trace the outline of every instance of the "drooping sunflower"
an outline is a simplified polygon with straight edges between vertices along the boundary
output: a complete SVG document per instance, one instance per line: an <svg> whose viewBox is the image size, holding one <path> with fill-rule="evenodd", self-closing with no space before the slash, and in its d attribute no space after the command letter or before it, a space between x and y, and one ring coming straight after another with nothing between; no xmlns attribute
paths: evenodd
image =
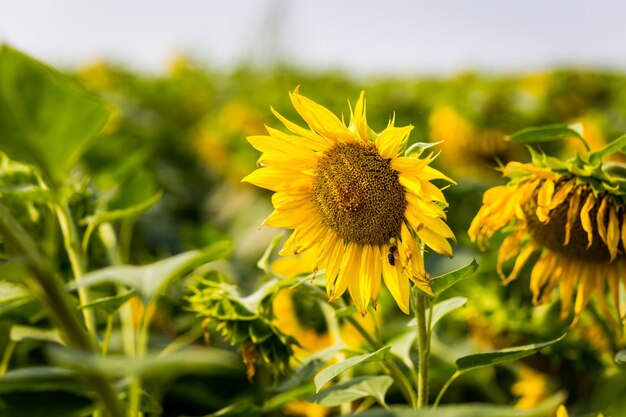
<svg viewBox="0 0 626 417"><path fill-rule="evenodd" d="M242 180L275 192L272 198L274 210L264 221L264 225L295 229L282 248L280 255L289 255L311 250L316 253L313 270L325 269L326 288L330 300L338 299L347 289L359 311L364 315L370 302L375 305L382 278L402 311L409 313L409 279L426 292L430 291L423 261L421 242L436 252L452 257L452 249L448 239L454 239L454 235L444 221L446 201L442 191L430 182L437 179L453 181L429 165L434 158L433 154L420 159L420 153L403 156L412 126L395 127L393 119L379 135L367 125L365 95L361 94L354 108L350 110L350 124L346 124L326 108L301 95L297 89L289 95L296 110L308 125L308 129L289 121L273 109L275 115L291 133L267 127L269 135L248 137L252 146L263 153L258 162L261 167Z"/></svg>
<svg viewBox="0 0 626 417"><path fill-rule="evenodd" d="M516 279L527 262L536 258L530 277L530 285L534 303L541 303L548 300L557 287L560 295L562 319L567 319L573 307L574 315L572 325L576 323L594 293L607 319L615 324L615 317L605 296L607 288L612 296L613 307L621 319L620 285L626 285L626 193L626 167L615 163L603 163L601 159L614 153L626 139L623 137L599 150L582 157L578 155L565 162L531 150L532 163L511 162L503 168L503 176L509 179L508 184L488 189L483 198L483 204L469 229L469 235L483 250L496 232L503 229L512 231L499 248L497 267L498 273L505 282ZM503 264L516 256L512 271L507 275L503 269Z"/></svg>

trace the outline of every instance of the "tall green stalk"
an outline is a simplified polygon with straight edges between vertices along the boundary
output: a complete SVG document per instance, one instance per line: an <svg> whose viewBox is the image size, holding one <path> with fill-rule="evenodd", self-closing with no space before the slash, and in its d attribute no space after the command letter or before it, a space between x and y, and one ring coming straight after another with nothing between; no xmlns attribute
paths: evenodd
<svg viewBox="0 0 626 417"><path fill-rule="evenodd" d="M430 345L430 319L426 316L427 304L431 304L422 292L414 289L413 294L413 302L417 324L417 344L419 356L418 371L417 404L418 408L422 408L427 407L428 403L429 387L429 367Z"/></svg>
<svg viewBox="0 0 626 417"><path fill-rule="evenodd" d="M34 242L6 208L0 205L0 234L4 239L5 244L18 254L27 260L27 265L32 277L37 284L38 291L37 295L46 308L52 320L59 329L66 344L70 347L94 354L98 353L94 338L86 330L78 316L65 291L63 283L55 273L46 259L41 256ZM84 375L83 377L96 393L110 417L123 417L123 410L116 393L107 379L99 375Z"/></svg>
<svg viewBox="0 0 626 417"><path fill-rule="evenodd" d="M64 246L70 262L75 281L78 282L86 272L86 260L78 234L77 229L66 201L59 201L54 204L54 209L60 225L64 241ZM91 335L96 335L96 325L94 313L91 309L85 308L82 311L87 329ZM77 290L78 292L79 300L82 305L87 304L90 300L87 288L79 286Z"/></svg>

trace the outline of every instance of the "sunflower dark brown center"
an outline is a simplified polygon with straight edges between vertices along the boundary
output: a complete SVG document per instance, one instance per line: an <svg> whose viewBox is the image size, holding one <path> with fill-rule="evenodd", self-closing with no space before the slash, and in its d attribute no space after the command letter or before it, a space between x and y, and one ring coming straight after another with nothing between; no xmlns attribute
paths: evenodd
<svg viewBox="0 0 626 417"><path fill-rule="evenodd" d="M336 232L338 236L350 242L371 245L381 245L387 243L391 237L399 236L406 206L405 191L398 179L398 172L391 168L391 160L382 158L374 145L351 144L336 144L321 157L315 169L315 178L313 187L314 201L320 213L323 223Z"/></svg>
<svg viewBox="0 0 626 417"><path fill-rule="evenodd" d="M528 229L533 239L542 245L558 253L571 258L591 262L610 262L610 254L606 245L602 240L598 232L596 219L600 203L599 198L589 212L593 231L592 245L588 248L588 239L587 232L583 229L579 212L591 191L585 188L581 192L579 209L571 225L570 240L568 245L564 245L569 204L569 198L549 212L549 222L545 224L541 223L536 215L538 190L522 207L527 219ZM562 182L555 187L555 192L564 183ZM607 212L605 220L607 227L609 217ZM618 252L618 257L624 257L623 252Z"/></svg>

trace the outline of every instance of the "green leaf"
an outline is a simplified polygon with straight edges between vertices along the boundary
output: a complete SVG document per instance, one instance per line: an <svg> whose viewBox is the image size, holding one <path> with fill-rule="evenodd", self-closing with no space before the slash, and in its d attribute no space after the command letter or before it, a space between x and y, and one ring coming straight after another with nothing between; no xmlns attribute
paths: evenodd
<svg viewBox="0 0 626 417"><path fill-rule="evenodd" d="M479 265L474 258L471 263L459 269L437 277L431 278L430 283L430 288L437 297L446 290L460 281L470 277L475 273Z"/></svg>
<svg viewBox="0 0 626 417"><path fill-rule="evenodd" d="M17 325L12 325L10 335L11 340L17 342L21 341L25 339L32 339L36 340L49 341L61 344L63 343L60 336L58 331L55 329L44 329L31 326Z"/></svg>
<svg viewBox="0 0 626 417"><path fill-rule="evenodd" d="M336 318L339 319L352 316L358 312L358 309L354 303L350 305L339 309L334 312Z"/></svg>
<svg viewBox="0 0 626 417"><path fill-rule="evenodd" d="M100 212L86 219L88 225L84 235L82 245L84 250L86 251L92 234L99 225L103 223L107 223L136 217L146 211L159 201L162 196L163 192L158 192L151 197L144 201L135 205L126 208L110 211Z"/></svg>
<svg viewBox="0 0 626 417"><path fill-rule="evenodd" d="M265 250L263 254L257 263L257 267L266 273L266 274L270 275L272 274L271 270L271 266L269 260L272 254L276 248L284 238L284 234L282 233L274 237L270 243Z"/></svg>
<svg viewBox="0 0 626 417"><path fill-rule="evenodd" d="M385 405L385 395L388 389L393 384L393 379L385 375L380 376L365 376L352 379L332 386L320 392L309 398L309 401L315 402L328 407L334 407L366 397L373 397L380 405Z"/></svg>
<svg viewBox="0 0 626 417"><path fill-rule="evenodd" d="M414 369L415 365L413 361L410 356L411 349L415 342L417 336L417 332L413 328L412 330L404 333L391 339L388 343L391 347L391 353L402 360L405 365L410 369ZM416 320L412 320L412 326L416 326Z"/></svg>
<svg viewBox="0 0 626 417"><path fill-rule="evenodd" d="M431 326L431 330L435 328L436 324L445 316L451 312L462 307L467 303L468 299L464 297L452 297L452 298L442 301L434 305L432 315Z"/></svg>
<svg viewBox="0 0 626 417"><path fill-rule="evenodd" d="M23 287L10 282L0 281L0 305L2 305L13 302L30 298L29 292Z"/></svg>
<svg viewBox="0 0 626 417"><path fill-rule="evenodd" d="M471 404L445 405L434 408L429 408L416 410L406 407L396 407L389 409L371 409L358 414L358 417L544 417L553 414L559 405L565 401L565 395L562 393L558 393L536 407L529 409L519 409L509 406L486 404Z"/></svg>
<svg viewBox="0 0 626 417"><path fill-rule="evenodd" d="M37 367L32 366L26 368L14 370L8 372L0 378L0 393L4 393L20 391L32 392L35 391L66 391L81 394L86 394L88 390L84 383L78 379L75 372L63 368L47 366Z"/></svg>
<svg viewBox="0 0 626 417"><path fill-rule="evenodd" d="M307 358L305 362L292 372L289 378L273 389L273 391L280 392L288 391L297 387L305 382L327 364L329 360L335 356L341 349L345 347L342 343L338 343L320 351L315 353Z"/></svg>
<svg viewBox="0 0 626 417"><path fill-rule="evenodd" d="M51 346L48 350L48 355L52 362L67 368L83 373L98 374L112 378L134 376L149 380L171 380L183 375L219 375L227 373L244 373L244 367L238 354L225 350L216 348L190 349L177 351L167 355L148 355L143 358L135 358L110 356L104 357L57 346Z"/></svg>
<svg viewBox="0 0 626 417"><path fill-rule="evenodd" d="M198 266L211 262L217 259L226 257L230 253L231 245L228 241L217 242L202 250L185 252L145 266L139 266L125 265L108 267L88 273L76 283L72 284L71 289L80 286L89 287L106 283L117 283L129 286L137 291L146 304L163 293L169 284L174 280L183 276Z"/></svg>
<svg viewBox="0 0 626 417"><path fill-rule="evenodd" d="M552 345L558 342L564 338L566 334L564 334L556 339L545 342L509 348L504 349L491 352L475 354L463 357L456 360L457 369L461 372L464 372L473 369L512 361L529 356L544 348Z"/></svg>
<svg viewBox="0 0 626 417"><path fill-rule="evenodd" d="M361 363L374 360L383 359L391 347L390 346L386 346L372 353L359 355L347 359L335 364L331 365L323 370L315 376L314 381L316 388L316 392L319 392L324 385L341 373Z"/></svg>
<svg viewBox="0 0 626 417"><path fill-rule="evenodd" d="M518 131L507 137L506 139L515 142L526 143L531 144L562 140L569 137L575 137L586 143L580 132L580 125L553 124L543 126L526 128Z"/></svg>
<svg viewBox="0 0 626 417"><path fill-rule="evenodd" d="M452 297L452 298L442 301L434 305L433 310L431 324L431 331L435 327L438 322L446 315L455 310L463 306L467 303L468 299L464 297ZM411 327L416 326L416 320L414 317L407 325Z"/></svg>
<svg viewBox="0 0 626 417"><path fill-rule="evenodd" d="M626 133L611 142L600 149L596 151L589 153L588 158L591 164L595 166L599 164L603 157L613 154L617 152L624 152L626 149Z"/></svg>
<svg viewBox="0 0 626 417"><path fill-rule="evenodd" d="M89 303L79 306L80 309L86 309L84 308L95 309L101 309L109 315L111 315L118 311L120 307L132 298L138 295L135 290L130 290L113 296L99 298L91 301Z"/></svg>
<svg viewBox="0 0 626 417"><path fill-rule="evenodd" d="M407 157L417 158L427 149L440 145L444 141L437 141L439 142L427 143L421 142L417 142L411 145L405 152L404 156Z"/></svg>
<svg viewBox="0 0 626 417"><path fill-rule="evenodd" d="M38 167L54 188L61 185L90 142L102 128L108 119L110 111L105 103L54 70L8 46L0 46L0 136L0 147L12 159L32 164Z"/></svg>
<svg viewBox="0 0 626 417"><path fill-rule="evenodd" d="M2 395L0 402L0 415L9 417L86 417L92 415L95 410L95 403L87 394L83 395L79 395L61 390L40 392L32 391L13 392Z"/></svg>

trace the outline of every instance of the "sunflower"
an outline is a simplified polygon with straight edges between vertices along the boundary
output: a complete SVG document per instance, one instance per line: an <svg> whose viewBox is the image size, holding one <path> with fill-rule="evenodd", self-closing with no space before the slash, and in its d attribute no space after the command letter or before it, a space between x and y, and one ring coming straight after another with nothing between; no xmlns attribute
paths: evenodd
<svg viewBox="0 0 626 417"><path fill-rule="evenodd" d="M441 254L452 256L452 249L448 239L454 239L454 235L444 221L445 198L441 190L429 181L437 179L453 181L430 166L434 155L421 159L414 154L401 156L413 126L395 127L393 118L380 134L373 132L367 124L365 95L361 93L347 125L326 108L301 95L297 88L290 96L293 106L311 129L304 128L288 120L272 109L275 115L291 133L268 127L269 136L253 136L248 138L252 146L263 153L258 162L261 167L242 180L275 192L272 198L274 210L264 221L264 225L295 229L282 248L280 255L290 255L312 250L316 255L312 267L314 271L326 269L325 282L330 302L348 291L359 311L364 315L371 301L374 307L382 278L402 311L409 313L409 279L423 290L429 292L427 275L424 268L421 243Z"/></svg>
<svg viewBox="0 0 626 417"><path fill-rule="evenodd" d="M561 303L561 318L566 319L570 314L573 306L574 315L572 325L576 324L582 312L595 292L600 307L609 321L615 324L614 315L604 294L608 286L617 315L621 318L620 285L626 284L626 277L623 273L626 261L626 190L625 167L614 163L602 163L601 159L620 148L617 141L596 152L592 152L583 158L577 155L568 161L563 161L532 151L532 163L511 162L504 167L503 176L509 179L508 184L488 189L483 198L483 204L469 229L469 235L483 250L496 232L503 229L513 232L503 241L498 253L497 272L506 283L516 279L527 262L535 260L530 276L530 286L535 304L547 301L558 287ZM516 257L511 273L506 274L503 269L503 263Z"/></svg>

